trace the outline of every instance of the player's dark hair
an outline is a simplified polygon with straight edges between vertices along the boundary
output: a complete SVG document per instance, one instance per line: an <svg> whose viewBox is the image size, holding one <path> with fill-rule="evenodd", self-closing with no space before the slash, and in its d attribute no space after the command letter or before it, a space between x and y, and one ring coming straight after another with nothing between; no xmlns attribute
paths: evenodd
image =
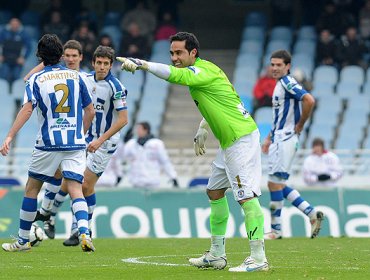
<svg viewBox="0 0 370 280"><path fill-rule="evenodd" d="M75 49L79 52L80 56L83 52L82 46L79 41L73 40L69 40L64 44L63 49L64 52L67 49Z"/></svg>
<svg viewBox="0 0 370 280"><path fill-rule="evenodd" d="M115 51L111 47L99 45L94 52L92 61L95 62L96 58L99 57L109 58L112 65L115 55Z"/></svg>
<svg viewBox="0 0 370 280"><path fill-rule="evenodd" d="M36 56L43 62L45 66L49 65L53 65L57 64L60 60L63 53L63 47L61 42L57 35L53 34L44 34L38 43Z"/></svg>
<svg viewBox="0 0 370 280"><path fill-rule="evenodd" d="M147 122L140 122L137 124L142 126L144 130L146 130L149 135L151 132L151 127L149 123Z"/></svg>
<svg viewBox="0 0 370 280"><path fill-rule="evenodd" d="M324 141L320 138L315 138L312 143L312 147L317 146L322 146L320 147L325 148L325 146Z"/></svg>
<svg viewBox="0 0 370 280"><path fill-rule="evenodd" d="M198 40L194 34L193 33L185 32L179 32L169 38L171 43L174 41L185 41L185 47L189 53L194 49L198 50L195 56L195 57L199 57L199 53L200 45Z"/></svg>
<svg viewBox="0 0 370 280"><path fill-rule="evenodd" d="M288 51L284 50L278 50L274 52L271 55L270 59L275 58L282 59L285 64L290 64L292 59L291 55Z"/></svg>

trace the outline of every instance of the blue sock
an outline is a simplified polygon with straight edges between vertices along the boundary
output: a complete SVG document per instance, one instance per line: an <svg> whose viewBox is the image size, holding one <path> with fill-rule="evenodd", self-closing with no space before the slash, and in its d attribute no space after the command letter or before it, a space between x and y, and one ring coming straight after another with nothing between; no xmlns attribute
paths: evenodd
<svg viewBox="0 0 370 280"><path fill-rule="evenodd" d="M271 230L275 232L279 232L280 234L281 228L281 211L283 207L283 205L284 199L282 190L277 190L279 191L271 191L270 194L271 200L270 204L271 222Z"/></svg>
<svg viewBox="0 0 370 280"><path fill-rule="evenodd" d="M37 200L36 198L32 198L24 197L20 211L20 224L18 233L18 237L19 237L18 241L20 244L24 244L29 241L29 236L31 227L34 220L36 216L37 210Z"/></svg>
<svg viewBox="0 0 370 280"><path fill-rule="evenodd" d="M306 201L301 197L299 192L296 190L287 186L285 186L283 190L284 199L285 198L291 202L291 203L305 214L311 218L317 217L316 216L316 212L314 208Z"/></svg>
<svg viewBox="0 0 370 280"><path fill-rule="evenodd" d="M79 231L79 234L89 234L88 225L88 209L86 201L84 198L78 198L74 200L73 200L72 204L73 212L76 218Z"/></svg>
<svg viewBox="0 0 370 280"><path fill-rule="evenodd" d="M88 220L89 228L91 228L91 224L92 220L93 212L96 206L96 195L95 193L87 197L85 197L87 203L88 209Z"/></svg>

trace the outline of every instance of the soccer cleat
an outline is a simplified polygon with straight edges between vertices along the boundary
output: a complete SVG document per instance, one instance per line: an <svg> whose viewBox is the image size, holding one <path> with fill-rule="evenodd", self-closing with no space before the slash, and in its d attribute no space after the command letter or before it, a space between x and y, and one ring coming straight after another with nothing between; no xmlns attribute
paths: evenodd
<svg viewBox="0 0 370 280"><path fill-rule="evenodd" d="M322 222L324 220L324 216L323 212L319 211L317 211L316 216L317 217L310 220L311 224L311 238L313 238L317 237L320 231Z"/></svg>
<svg viewBox="0 0 370 280"><path fill-rule="evenodd" d="M266 259L262 263L258 263L251 257L247 257L242 264L236 267L229 268L229 271L232 272L250 272L265 271L269 270L269 265Z"/></svg>
<svg viewBox="0 0 370 280"><path fill-rule="evenodd" d="M49 220L50 218L50 214L46 215L46 216L41 214L39 210L38 209L36 216L34 220L34 222L37 221L42 221L44 222Z"/></svg>
<svg viewBox="0 0 370 280"><path fill-rule="evenodd" d="M78 236L78 232L73 233L68 239L66 239L63 243L63 245L66 246L76 246L80 244L80 241Z"/></svg>
<svg viewBox="0 0 370 280"><path fill-rule="evenodd" d="M91 236L89 236L85 234L81 234L79 237L79 239L81 243L81 247L84 252L94 252L95 250L95 248L90 237Z"/></svg>
<svg viewBox="0 0 370 280"><path fill-rule="evenodd" d="M3 243L2 246L3 250L9 252L14 252L27 251L31 249L31 247L30 242L26 242L25 244L20 244L18 240L13 243Z"/></svg>
<svg viewBox="0 0 370 280"><path fill-rule="evenodd" d="M206 251L201 257L197 258L190 258L189 260L190 264L196 267L201 268L212 268L221 270L225 268L227 264L227 259L225 255L220 257L216 257L212 255L209 251Z"/></svg>
<svg viewBox="0 0 370 280"><path fill-rule="evenodd" d="M264 239L268 240L281 239L282 239L282 236L280 232L272 231L273 232L265 233L264 235Z"/></svg>
<svg viewBox="0 0 370 280"><path fill-rule="evenodd" d="M48 238L50 239L54 239L55 237L55 225L49 220L44 222L44 231Z"/></svg>

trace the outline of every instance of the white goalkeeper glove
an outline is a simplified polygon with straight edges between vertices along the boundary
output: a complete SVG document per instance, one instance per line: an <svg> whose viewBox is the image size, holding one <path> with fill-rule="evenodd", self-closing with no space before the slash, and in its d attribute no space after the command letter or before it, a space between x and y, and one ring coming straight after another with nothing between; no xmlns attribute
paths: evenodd
<svg viewBox="0 0 370 280"><path fill-rule="evenodd" d="M134 73L137 70L148 70L149 66L147 62L147 61L135 58L117 57L116 56L117 61L118 61L122 62L121 69L127 71Z"/></svg>
<svg viewBox="0 0 370 280"><path fill-rule="evenodd" d="M207 130L209 126L207 122L203 119L200 124L199 127L199 128L194 138L194 149L195 153L197 156L202 155L204 155L206 152L205 142L207 138L208 134L208 132Z"/></svg>

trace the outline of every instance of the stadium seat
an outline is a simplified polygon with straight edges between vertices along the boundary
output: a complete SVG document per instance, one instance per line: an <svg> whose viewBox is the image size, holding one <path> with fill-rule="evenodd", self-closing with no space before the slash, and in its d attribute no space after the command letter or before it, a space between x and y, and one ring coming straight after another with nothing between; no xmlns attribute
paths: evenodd
<svg viewBox="0 0 370 280"><path fill-rule="evenodd" d="M319 82L321 83L314 83L312 93L311 91L312 95L316 98L319 98L320 100L323 98L334 95L334 85L329 83ZM339 100L339 98L335 96L336 97L334 98Z"/></svg>
<svg viewBox="0 0 370 280"><path fill-rule="evenodd" d="M247 81L253 83L255 83L257 79L257 73L256 68L252 67L248 65L249 66L241 67L236 67L233 76L233 81L235 84L240 83L244 82L242 81Z"/></svg>
<svg viewBox="0 0 370 280"><path fill-rule="evenodd" d="M263 42L255 40L245 40L247 41L242 41L242 43L240 47L239 52L241 54L248 53L246 54L251 54L254 56L258 56L256 57L261 58L263 53Z"/></svg>
<svg viewBox="0 0 370 280"><path fill-rule="evenodd" d="M242 53L237 56L236 62L236 66L237 68L244 65L245 66L246 64L251 67L254 68L257 72L260 67L261 63L261 61L260 57L254 54L248 53Z"/></svg>
<svg viewBox="0 0 370 280"><path fill-rule="evenodd" d="M251 40L253 40L258 41L263 43L265 39L265 35L264 28L262 27L256 26L252 26L250 27L246 27L243 29L242 36L242 41Z"/></svg>
<svg viewBox="0 0 370 280"><path fill-rule="evenodd" d="M316 31L314 26L301 26L299 30L298 31L297 36L297 40L309 40L316 41L317 37Z"/></svg>
<svg viewBox="0 0 370 280"><path fill-rule="evenodd" d="M292 57L292 67L308 68L312 71L314 67L314 62L313 57L308 54L304 53L300 53Z"/></svg>
<svg viewBox="0 0 370 280"><path fill-rule="evenodd" d="M170 44L169 40L158 40L153 43L152 50L152 54L163 54L168 56L168 51L170 48Z"/></svg>
<svg viewBox="0 0 370 280"><path fill-rule="evenodd" d="M13 99L16 99L23 100L23 98L25 90L25 83L22 78L15 80L12 85L12 95Z"/></svg>
<svg viewBox="0 0 370 280"><path fill-rule="evenodd" d="M245 21L245 26L257 26L264 27L264 29L267 25L267 16L264 14L265 13L253 11L255 12L251 12L246 16Z"/></svg>
<svg viewBox="0 0 370 280"><path fill-rule="evenodd" d="M363 94L369 96L370 96L370 82L368 79L363 86L362 91Z"/></svg>
<svg viewBox="0 0 370 280"><path fill-rule="evenodd" d="M111 11L112 12L107 12L104 17L104 26L106 26L113 25L118 26L120 25L121 15L119 12L115 12Z"/></svg>
<svg viewBox="0 0 370 280"><path fill-rule="evenodd" d="M290 27L284 26L276 26L272 28L270 34L270 40L281 40L285 41L289 46L292 41L293 37L293 35L292 37L293 31Z"/></svg>
<svg viewBox="0 0 370 280"><path fill-rule="evenodd" d="M298 40L295 44L293 50L293 58L298 54L305 54L311 56L312 58L315 57L316 49L316 42L311 40Z"/></svg>
<svg viewBox="0 0 370 280"><path fill-rule="evenodd" d="M256 110L254 114L254 120L258 123L269 123L271 126L272 118L272 108L270 107L261 107Z"/></svg>
<svg viewBox="0 0 370 280"><path fill-rule="evenodd" d="M290 43L287 41L279 39L272 39L267 43L266 50L266 54L270 54L271 56L271 53L277 50L283 49L288 50L290 50Z"/></svg>
<svg viewBox="0 0 370 280"><path fill-rule="evenodd" d="M359 67L361 66L352 65L351 66L347 66L343 67L340 73L340 82L351 82L356 83L361 86L364 82L365 74L363 68Z"/></svg>
<svg viewBox="0 0 370 280"><path fill-rule="evenodd" d="M307 139L306 143L312 143L313 138L319 137L323 139L330 146L333 140L334 136L335 127L331 124L326 123L322 123L320 121L313 123L310 127L309 131L309 135Z"/></svg>
<svg viewBox="0 0 370 280"><path fill-rule="evenodd" d="M262 143L266 137L267 137L271 130L271 119L270 122L261 122L257 123L260 134L260 139Z"/></svg>
<svg viewBox="0 0 370 280"><path fill-rule="evenodd" d="M40 36L40 30L37 26L31 25L25 25L23 26L24 30L31 39L34 40L38 39ZM32 53L31 55L33 55Z"/></svg>
<svg viewBox="0 0 370 280"><path fill-rule="evenodd" d="M361 89L360 91L361 85L356 82L352 81L342 81L337 84L336 93L340 97L345 99L354 98L360 95L361 93Z"/></svg>
<svg viewBox="0 0 370 280"><path fill-rule="evenodd" d="M192 179L191 179L189 183L188 182L188 187L191 188L205 186L208 184L209 178L207 177L196 177Z"/></svg>
<svg viewBox="0 0 370 280"><path fill-rule="evenodd" d="M333 66L319 66L315 68L313 75L313 82L316 86L316 84L320 84L322 82L329 83L333 85L334 85L337 83L338 79L338 73L337 69Z"/></svg>
<svg viewBox="0 0 370 280"><path fill-rule="evenodd" d="M110 36L112 40L114 47L117 50L119 50L121 41L122 35L121 29L117 26L113 25L107 25L102 28L100 32L100 35L104 35L105 34Z"/></svg>
<svg viewBox="0 0 370 280"><path fill-rule="evenodd" d="M250 81L247 79L243 80L245 81L241 81L234 83L233 84L233 85L236 91L239 95L240 97L242 96L246 96L250 98L253 98L253 90L255 82L256 81Z"/></svg>

